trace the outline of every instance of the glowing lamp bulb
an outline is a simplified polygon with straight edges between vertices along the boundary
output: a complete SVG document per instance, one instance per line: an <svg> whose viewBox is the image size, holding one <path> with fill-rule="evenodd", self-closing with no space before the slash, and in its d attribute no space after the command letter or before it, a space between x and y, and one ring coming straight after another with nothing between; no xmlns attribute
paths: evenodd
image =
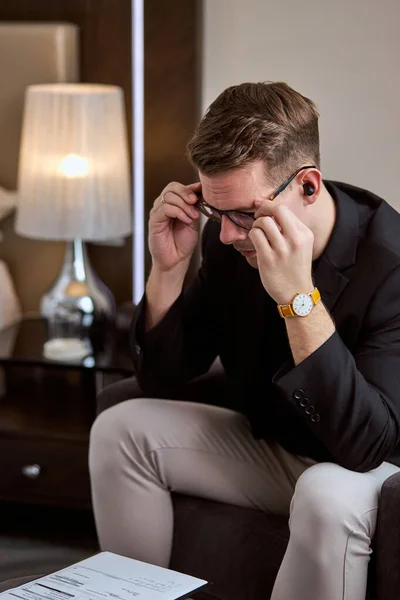
<svg viewBox="0 0 400 600"><path fill-rule="evenodd" d="M88 175L89 169L89 165L87 159L81 156L74 154L68 154L62 161L59 169L62 174L68 178L82 178Z"/></svg>

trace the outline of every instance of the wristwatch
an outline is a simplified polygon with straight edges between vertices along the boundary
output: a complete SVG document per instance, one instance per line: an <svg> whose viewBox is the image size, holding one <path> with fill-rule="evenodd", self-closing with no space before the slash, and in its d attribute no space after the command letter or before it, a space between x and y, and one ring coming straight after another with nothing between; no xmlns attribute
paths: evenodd
<svg viewBox="0 0 400 600"><path fill-rule="evenodd" d="M290 304L282 305L277 305L278 310L279 314L282 318L293 317L299 316L302 317L309 315L314 307L321 299L320 293L318 289L314 288L313 292L307 293L300 293L295 296Z"/></svg>

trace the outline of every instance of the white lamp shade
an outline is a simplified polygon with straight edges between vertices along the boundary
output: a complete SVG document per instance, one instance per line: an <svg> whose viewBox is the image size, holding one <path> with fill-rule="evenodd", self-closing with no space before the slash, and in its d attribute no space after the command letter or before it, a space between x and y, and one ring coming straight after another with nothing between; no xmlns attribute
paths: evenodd
<svg viewBox="0 0 400 600"><path fill-rule="evenodd" d="M78 238L89 241L100 241L125 236L131 233L131 197L129 159L123 96L122 88L106 85L78 84L46 84L29 86L26 93L19 167L16 229L19 234L38 239L67 240Z"/></svg>

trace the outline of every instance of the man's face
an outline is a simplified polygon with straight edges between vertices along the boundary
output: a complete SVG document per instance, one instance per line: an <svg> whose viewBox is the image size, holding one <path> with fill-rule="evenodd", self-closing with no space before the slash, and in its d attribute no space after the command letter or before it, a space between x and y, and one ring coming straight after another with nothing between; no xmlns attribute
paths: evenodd
<svg viewBox="0 0 400 600"><path fill-rule="evenodd" d="M200 172L199 175L202 186L202 196L208 204L220 210L237 210L243 212L255 213L258 207L256 203L266 200L273 192L276 187L267 180L264 163L258 161L241 168L215 175L206 175ZM236 250L241 253L252 267L257 268L257 255L253 245L248 235L248 231L236 225L226 216L222 216L220 239L223 244L232 244ZM288 189L283 192L275 201L288 206L301 219L299 198Z"/></svg>

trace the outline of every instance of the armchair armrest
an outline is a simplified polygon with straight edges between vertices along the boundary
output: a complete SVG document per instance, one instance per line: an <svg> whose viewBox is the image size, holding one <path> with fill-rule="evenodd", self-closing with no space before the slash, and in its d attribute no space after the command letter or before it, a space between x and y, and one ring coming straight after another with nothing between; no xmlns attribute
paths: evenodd
<svg viewBox="0 0 400 600"><path fill-rule="evenodd" d="M130 377L108 385L101 390L97 396L97 407L96 414L98 415L103 411L117 404L126 400L142 397L143 395L135 376Z"/></svg>
<svg viewBox="0 0 400 600"><path fill-rule="evenodd" d="M377 598L380 600L397 600L400 587L400 473L396 473L388 478L384 483L382 487L378 515L376 538L377 584Z"/></svg>
<svg viewBox="0 0 400 600"><path fill-rule="evenodd" d="M162 395L163 398L196 402L201 402L218 406L224 406L236 410L241 411L244 400L243 396L235 383L228 382L226 375L218 357L207 373L185 384L171 394ZM126 400L144 397L148 397L141 389L137 381L136 377L131 377L111 384L102 389L97 396L97 415L106 409Z"/></svg>

